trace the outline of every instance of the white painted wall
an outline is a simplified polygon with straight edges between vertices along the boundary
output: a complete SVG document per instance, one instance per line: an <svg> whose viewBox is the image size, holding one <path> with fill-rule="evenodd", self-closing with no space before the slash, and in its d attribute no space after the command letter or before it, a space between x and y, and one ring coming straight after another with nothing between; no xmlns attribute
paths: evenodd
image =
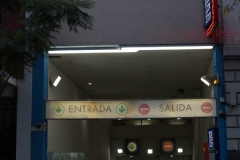
<svg viewBox="0 0 240 160"><path fill-rule="evenodd" d="M92 0L96 2L95 8L88 11L87 12L94 17L94 26L93 30L87 30L80 29L78 34L68 31L66 24L59 34L53 35L57 38L54 42L56 46L102 45L127 44L174 44L212 43L214 40L206 36L206 31L203 26L204 22L203 0L181 0L173 1L165 0L161 1L157 0L123 0L119 1L107 0Z"/></svg>
<svg viewBox="0 0 240 160"><path fill-rule="evenodd" d="M49 74L48 93L48 100L79 100L88 99L88 95L84 94L79 87L78 87L74 84L72 80L71 80L54 65L50 62L49 63ZM50 82L51 80L49 79L53 79L57 76L59 76L62 78L60 82L57 87L54 87Z"/></svg>
<svg viewBox="0 0 240 160"><path fill-rule="evenodd" d="M211 126L211 119L213 118L197 118L193 120L194 127L193 130L193 160L203 159L203 148L204 142L207 142L207 128L208 130ZM214 97L213 92L213 85L208 86L203 83L202 88L202 93L203 98L212 98ZM212 77L212 61L211 61L206 72L207 77Z"/></svg>
<svg viewBox="0 0 240 160"><path fill-rule="evenodd" d="M47 142L48 147L47 152L77 152L84 153L88 160L110 160L109 137L109 120L49 120L48 123L48 144Z"/></svg>
<svg viewBox="0 0 240 160"><path fill-rule="evenodd" d="M97 120L48 120L47 143L47 152L79 152L84 153L88 160L110 160L109 137L109 121ZM57 75L62 77L61 81L57 87L52 86L49 82L48 89L48 100L81 100L88 99L88 96L82 92L80 88L76 86L70 79L55 66L49 61L49 78L54 77Z"/></svg>
<svg viewBox="0 0 240 160"><path fill-rule="evenodd" d="M18 91L17 110L17 132L16 151L16 160L30 160L31 139L31 117L32 97L32 75L29 71L25 70L25 80L23 81L17 81ZM28 69L31 71L31 68Z"/></svg>

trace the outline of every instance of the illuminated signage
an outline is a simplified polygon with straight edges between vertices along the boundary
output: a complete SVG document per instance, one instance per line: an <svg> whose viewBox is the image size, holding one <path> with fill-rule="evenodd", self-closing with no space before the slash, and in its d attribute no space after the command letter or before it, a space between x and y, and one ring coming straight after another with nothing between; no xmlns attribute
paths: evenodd
<svg viewBox="0 0 240 160"><path fill-rule="evenodd" d="M174 154L175 152L175 139L161 139L160 142L160 146L161 150L160 150L162 154Z"/></svg>
<svg viewBox="0 0 240 160"><path fill-rule="evenodd" d="M114 119L133 118L167 118L190 117L216 117L216 99L177 99L175 100L145 100L123 101L46 101L46 106L45 110L46 114L46 119L94 119L98 118L103 119L116 118Z"/></svg>
<svg viewBox="0 0 240 160"><path fill-rule="evenodd" d="M139 141L136 139L130 139L132 140L128 139L126 140L125 141L125 154L139 154Z"/></svg>
<svg viewBox="0 0 240 160"><path fill-rule="evenodd" d="M219 148L219 132L218 128L212 128L207 130L208 143L209 157L211 157L215 159L213 160L218 160L220 159Z"/></svg>
<svg viewBox="0 0 240 160"><path fill-rule="evenodd" d="M205 17L203 18L205 18L204 25L205 28L208 27L212 20L212 4L211 0L205 0L204 7L204 13Z"/></svg>
<svg viewBox="0 0 240 160"><path fill-rule="evenodd" d="M207 130L208 142L208 148L211 149L216 149L216 148L218 144L218 129L216 128L212 128Z"/></svg>
<svg viewBox="0 0 240 160"><path fill-rule="evenodd" d="M218 18L218 9L217 0L204 0L204 27L206 28L207 32L206 31L207 36L211 36L214 30L217 26Z"/></svg>
<svg viewBox="0 0 240 160"><path fill-rule="evenodd" d="M214 135L214 130L212 129L213 130L209 130L208 133L208 146L210 149L215 148Z"/></svg>

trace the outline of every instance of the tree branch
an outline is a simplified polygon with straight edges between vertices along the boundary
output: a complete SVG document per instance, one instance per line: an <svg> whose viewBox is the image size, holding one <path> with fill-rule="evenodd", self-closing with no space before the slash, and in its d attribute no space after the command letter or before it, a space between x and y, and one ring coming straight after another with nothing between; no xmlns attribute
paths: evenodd
<svg viewBox="0 0 240 160"><path fill-rule="evenodd" d="M4 84L1 89L0 96L0 104L1 106L1 101L3 92L6 85L8 81L11 76L12 75L8 75L7 79L5 80Z"/></svg>

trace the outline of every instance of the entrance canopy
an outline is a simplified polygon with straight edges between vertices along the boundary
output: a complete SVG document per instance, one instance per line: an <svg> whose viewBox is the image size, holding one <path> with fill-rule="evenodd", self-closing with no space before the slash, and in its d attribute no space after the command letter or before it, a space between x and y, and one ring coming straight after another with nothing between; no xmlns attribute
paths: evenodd
<svg viewBox="0 0 240 160"><path fill-rule="evenodd" d="M112 119L121 118L119 119L128 118L140 118L138 119L147 118L167 118L190 117L216 117L216 104L215 99L196 99L178 100L156 100L124 101L46 101L46 119L99 119Z"/></svg>
<svg viewBox="0 0 240 160"><path fill-rule="evenodd" d="M213 45L182 45L178 46L166 45L135 45L129 46L117 45L111 46L81 46L75 47L71 46L65 47L56 47L49 50L49 61L70 79L92 100L107 99L147 99L180 98L199 98L206 97L203 92L203 84L199 79L206 74L212 68L211 63ZM61 81L65 81L63 77ZM50 71L50 77L52 76Z"/></svg>

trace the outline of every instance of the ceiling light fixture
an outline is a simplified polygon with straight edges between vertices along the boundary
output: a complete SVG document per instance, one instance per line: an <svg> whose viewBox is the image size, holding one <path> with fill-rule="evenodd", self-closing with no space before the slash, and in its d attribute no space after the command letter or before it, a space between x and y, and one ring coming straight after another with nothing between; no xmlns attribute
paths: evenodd
<svg viewBox="0 0 240 160"><path fill-rule="evenodd" d="M208 86L210 86L211 81L210 77L209 79L206 75L201 77L201 81Z"/></svg>
<svg viewBox="0 0 240 160"><path fill-rule="evenodd" d="M161 46L151 47L153 46L146 47L148 46L144 47L121 47L122 50L138 50L136 51L143 50L198 50L209 49L213 49L213 46L209 45L211 46Z"/></svg>
<svg viewBox="0 0 240 160"><path fill-rule="evenodd" d="M118 151L117 149L118 153L123 153L123 149L118 149Z"/></svg>
<svg viewBox="0 0 240 160"><path fill-rule="evenodd" d="M173 155L170 155L170 157L173 157Z"/></svg>
<svg viewBox="0 0 240 160"><path fill-rule="evenodd" d="M56 80L52 81L52 79L50 80L54 87L55 86L56 87L59 83L61 79L61 77L59 76L55 77L57 78L52 78Z"/></svg>
<svg viewBox="0 0 240 160"><path fill-rule="evenodd" d="M124 53L133 52L137 52L137 50L130 49L128 50L129 49L124 50L118 49L112 50L108 49L110 50L56 50L48 51L49 54L73 54L88 53Z"/></svg>
<svg viewBox="0 0 240 160"><path fill-rule="evenodd" d="M152 154L153 152L153 150L152 149L148 149L148 154Z"/></svg>
<svg viewBox="0 0 240 160"><path fill-rule="evenodd" d="M182 148L178 148L178 153L182 153L183 151L183 149Z"/></svg>
<svg viewBox="0 0 240 160"><path fill-rule="evenodd" d="M177 118L177 120L180 120L182 118Z"/></svg>
<svg viewBox="0 0 240 160"><path fill-rule="evenodd" d="M93 85L91 84L93 83L88 83L89 86Z"/></svg>
<svg viewBox="0 0 240 160"><path fill-rule="evenodd" d="M90 53L122 53L137 52L141 50L198 50L213 49L213 46L209 45L210 46L144 46L134 47L128 46L124 47L119 47L115 49L94 49L86 50L82 49L62 50L51 50L47 52L51 55L54 54L73 54Z"/></svg>

